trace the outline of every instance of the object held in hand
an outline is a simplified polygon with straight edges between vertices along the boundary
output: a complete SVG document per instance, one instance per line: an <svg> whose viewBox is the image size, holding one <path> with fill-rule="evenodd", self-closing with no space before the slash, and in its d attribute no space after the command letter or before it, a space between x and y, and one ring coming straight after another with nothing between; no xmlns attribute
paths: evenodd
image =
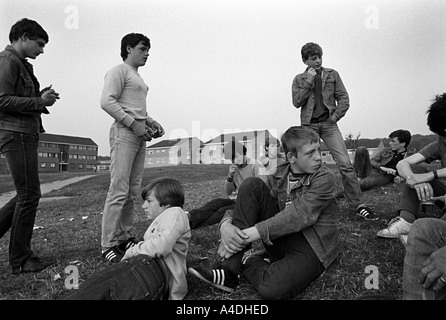
<svg viewBox="0 0 446 320"><path fill-rule="evenodd" d="M420 217L431 217L438 218L440 217L442 213L440 209L437 207L433 201L425 201L421 203L421 206Z"/></svg>

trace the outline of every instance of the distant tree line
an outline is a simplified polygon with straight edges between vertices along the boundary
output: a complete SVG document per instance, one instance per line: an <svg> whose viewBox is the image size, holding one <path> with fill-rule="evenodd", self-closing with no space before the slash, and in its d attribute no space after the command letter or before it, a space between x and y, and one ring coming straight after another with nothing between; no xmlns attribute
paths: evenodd
<svg viewBox="0 0 446 320"><path fill-rule="evenodd" d="M360 132L356 136L350 133L345 136L345 143L348 149L355 149L359 146L371 147L373 146L375 147L379 145L380 141L382 141L385 147L389 145L390 139L388 138L376 138L372 139L360 138ZM439 137L435 134L427 135L413 134L408 149L411 151L416 152L418 151L428 144L436 140Z"/></svg>

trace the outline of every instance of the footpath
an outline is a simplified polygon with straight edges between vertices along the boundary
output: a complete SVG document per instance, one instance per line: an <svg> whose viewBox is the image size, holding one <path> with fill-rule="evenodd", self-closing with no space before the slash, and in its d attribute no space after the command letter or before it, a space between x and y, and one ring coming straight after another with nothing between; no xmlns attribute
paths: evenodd
<svg viewBox="0 0 446 320"><path fill-rule="evenodd" d="M95 176L93 175L87 175L83 176L80 176L48 183L41 184L41 191L42 195L43 195L52 191L57 190L67 185L75 183L89 178ZM16 192L17 191L11 191L13 192L9 192L1 194L0 195L0 208L4 206L9 200L15 196Z"/></svg>

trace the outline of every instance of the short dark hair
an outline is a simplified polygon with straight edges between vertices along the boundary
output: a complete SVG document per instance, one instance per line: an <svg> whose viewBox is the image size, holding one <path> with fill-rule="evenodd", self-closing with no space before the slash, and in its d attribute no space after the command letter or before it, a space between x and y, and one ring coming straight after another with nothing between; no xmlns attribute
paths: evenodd
<svg viewBox="0 0 446 320"><path fill-rule="evenodd" d="M18 40L20 37L24 36L31 40L35 40L38 38L42 38L47 44L49 41L49 37L47 33L40 24L33 20L27 18L23 18L15 23L11 28L9 35L9 39L11 43Z"/></svg>
<svg viewBox="0 0 446 320"><path fill-rule="evenodd" d="M428 114L427 120L427 124L430 130L435 133L441 136L446 136L446 131L445 133L446 125L446 93L442 93L444 94L439 94L432 100L433 102L426 113Z"/></svg>
<svg viewBox="0 0 446 320"><path fill-rule="evenodd" d="M265 143L265 147L268 147L271 142L271 144L275 144L279 147L281 144L279 139L275 137L271 137L273 136L266 138Z"/></svg>
<svg viewBox="0 0 446 320"><path fill-rule="evenodd" d="M223 150L225 159L233 161L235 158L236 154L243 154L243 156L246 156L247 150L247 148L239 142L234 140L230 141L232 142L229 142L225 145Z"/></svg>
<svg viewBox="0 0 446 320"><path fill-rule="evenodd" d="M124 36L121 41L121 51L120 55L124 61L126 60L128 55L127 46L129 46L132 48L139 44L141 41L146 47L147 45L150 49L150 39L144 35L139 33L131 33Z"/></svg>
<svg viewBox="0 0 446 320"><path fill-rule="evenodd" d="M281 137L282 146L284 150L286 157L288 157L288 153L292 153L297 157L298 151L305 145L315 143L319 143L320 139L319 135L310 129L303 126L293 126L286 130L286 131Z"/></svg>
<svg viewBox="0 0 446 320"><path fill-rule="evenodd" d="M142 199L145 201L149 195L153 190L154 196L157 199L161 206L174 206L183 208L185 197L183 188L181 184L178 180L172 178L162 177L151 180L151 181L146 185L141 194Z"/></svg>
<svg viewBox="0 0 446 320"><path fill-rule="evenodd" d="M302 58L304 61L308 59L311 56L318 55L316 56L322 57L323 53L323 51L320 45L316 44L318 43L308 42L310 43L306 43L301 49L301 54Z"/></svg>
<svg viewBox="0 0 446 320"><path fill-rule="evenodd" d="M407 149L411 140L411 133L407 130L400 129L396 130L391 133L390 132L389 138L394 139L392 138L397 138L400 143L405 143L405 146L403 146Z"/></svg>

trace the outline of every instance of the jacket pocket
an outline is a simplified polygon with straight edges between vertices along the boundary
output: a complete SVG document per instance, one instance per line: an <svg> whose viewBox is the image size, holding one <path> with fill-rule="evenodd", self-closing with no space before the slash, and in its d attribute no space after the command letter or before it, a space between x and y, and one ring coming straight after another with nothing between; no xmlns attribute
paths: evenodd
<svg viewBox="0 0 446 320"><path fill-rule="evenodd" d="M21 83L23 87L23 96L25 96L29 97L34 96L33 90L34 92L34 86L33 81L29 77L22 75L20 75L21 81Z"/></svg>

